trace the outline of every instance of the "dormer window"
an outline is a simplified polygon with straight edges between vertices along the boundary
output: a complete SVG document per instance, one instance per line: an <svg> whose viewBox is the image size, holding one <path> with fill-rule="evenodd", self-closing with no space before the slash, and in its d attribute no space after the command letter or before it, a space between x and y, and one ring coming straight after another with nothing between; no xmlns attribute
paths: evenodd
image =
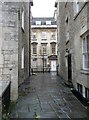
<svg viewBox="0 0 89 120"><path fill-rule="evenodd" d="M46 21L46 25L51 25L51 21Z"/></svg>
<svg viewBox="0 0 89 120"><path fill-rule="evenodd" d="M36 25L41 25L41 21L36 21Z"/></svg>

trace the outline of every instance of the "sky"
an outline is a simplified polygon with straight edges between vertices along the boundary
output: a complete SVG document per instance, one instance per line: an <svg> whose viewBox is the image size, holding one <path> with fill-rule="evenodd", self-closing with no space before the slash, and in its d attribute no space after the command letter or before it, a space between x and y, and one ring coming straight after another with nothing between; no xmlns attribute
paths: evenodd
<svg viewBox="0 0 89 120"><path fill-rule="evenodd" d="M53 17L54 11L56 8L54 6L56 0L33 0L34 7L33 5L31 9L32 12L32 16L35 17Z"/></svg>

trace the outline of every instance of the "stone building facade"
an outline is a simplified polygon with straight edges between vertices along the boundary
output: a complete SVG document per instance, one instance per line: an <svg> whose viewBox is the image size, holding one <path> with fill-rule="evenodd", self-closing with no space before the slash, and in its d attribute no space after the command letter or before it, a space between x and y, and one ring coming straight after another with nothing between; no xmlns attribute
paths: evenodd
<svg viewBox="0 0 89 120"><path fill-rule="evenodd" d="M57 66L57 30L56 19L55 21L54 17L34 18L33 16L32 23L32 32L31 47L31 66L34 72L35 71L40 72L44 71L42 72L51 71L56 71L57 69L56 70Z"/></svg>
<svg viewBox="0 0 89 120"><path fill-rule="evenodd" d="M26 79L29 77L30 73L30 51L31 47L29 46L30 44L30 15L31 5L33 5L33 4L32 0L31 1L25 2L5 2L0 1L0 33L1 31L0 38L0 80L7 81L11 81L11 100L16 100L18 97L18 88L21 83Z"/></svg>
<svg viewBox="0 0 89 120"><path fill-rule="evenodd" d="M57 16L58 34L59 34L58 39L58 55L59 71L59 75L63 78L64 78L67 84L72 83L75 89L82 94L83 97L89 99L89 14L88 16L89 8L89 2L60 2L57 0L56 4L55 2L55 7L57 7Z"/></svg>

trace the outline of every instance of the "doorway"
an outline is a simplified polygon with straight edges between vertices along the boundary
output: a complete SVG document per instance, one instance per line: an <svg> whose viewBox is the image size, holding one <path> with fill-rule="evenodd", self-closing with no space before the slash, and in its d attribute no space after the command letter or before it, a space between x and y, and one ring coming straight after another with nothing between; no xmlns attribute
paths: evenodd
<svg viewBox="0 0 89 120"><path fill-rule="evenodd" d="M51 71L57 72L56 71L56 60L51 60Z"/></svg>

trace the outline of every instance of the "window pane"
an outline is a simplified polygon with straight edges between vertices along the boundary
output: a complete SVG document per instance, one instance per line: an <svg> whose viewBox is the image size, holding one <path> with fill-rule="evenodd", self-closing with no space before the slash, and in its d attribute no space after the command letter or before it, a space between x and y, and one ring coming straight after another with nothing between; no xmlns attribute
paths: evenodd
<svg viewBox="0 0 89 120"><path fill-rule="evenodd" d="M42 40L48 39L47 38L46 32L42 32Z"/></svg>
<svg viewBox="0 0 89 120"><path fill-rule="evenodd" d="M41 21L36 21L36 25L41 25Z"/></svg>
<svg viewBox="0 0 89 120"><path fill-rule="evenodd" d="M24 31L24 11L22 11L22 28Z"/></svg>
<svg viewBox="0 0 89 120"><path fill-rule="evenodd" d="M86 42L84 37L83 39L83 53L87 52L86 51Z"/></svg>
<svg viewBox="0 0 89 120"><path fill-rule="evenodd" d="M47 45L46 44L42 44L42 54L46 54L47 52Z"/></svg>
<svg viewBox="0 0 89 120"><path fill-rule="evenodd" d="M37 45L33 45L33 54L37 54Z"/></svg>
<svg viewBox="0 0 89 120"><path fill-rule="evenodd" d="M21 67L23 70L24 66L24 48L22 48L22 63Z"/></svg>
<svg viewBox="0 0 89 120"><path fill-rule="evenodd" d="M51 25L51 21L46 21L46 25Z"/></svg>
<svg viewBox="0 0 89 120"><path fill-rule="evenodd" d="M51 48L52 46L52 54L55 54L55 44L52 44Z"/></svg>
<svg viewBox="0 0 89 120"><path fill-rule="evenodd" d="M86 40L87 44L87 51L89 51L89 34L87 37L87 42Z"/></svg>

